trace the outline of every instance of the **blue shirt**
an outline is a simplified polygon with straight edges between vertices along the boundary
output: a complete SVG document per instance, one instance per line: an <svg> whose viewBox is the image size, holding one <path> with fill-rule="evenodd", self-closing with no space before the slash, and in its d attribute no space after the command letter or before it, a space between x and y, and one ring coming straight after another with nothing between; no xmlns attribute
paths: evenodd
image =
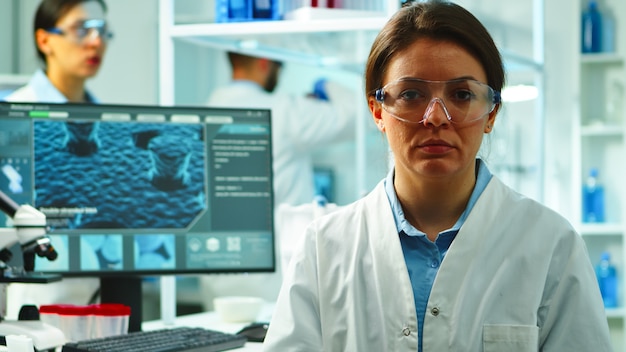
<svg viewBox="0 0 626 352"><path fill-rule="evenodd" d="M453 227L439 233L434 243L427 238L426 234L412 226L405 218L403 210L396 195L393 183L395 173L393 168L388 174L385 180L385 190L392 209L403 252L412 286L418 322L418 351L422 352L422 341L424 318L429 297L435 277L449 247L479 197L486 187L492 175L482 160L477 159L476 165L478 172L476 184L465 209Z"/></svg>

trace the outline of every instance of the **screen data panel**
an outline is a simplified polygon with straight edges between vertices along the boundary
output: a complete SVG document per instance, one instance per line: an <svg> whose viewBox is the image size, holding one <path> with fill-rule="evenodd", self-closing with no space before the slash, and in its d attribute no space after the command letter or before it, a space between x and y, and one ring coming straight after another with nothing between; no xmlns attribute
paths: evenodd
<svg viewBox="0 0 626 352"><path fill-rule="evenodd" d="M148 274L261 271L274 271L273 203L270 112L262 109L225 109L221 108L62 104L0 103L0 189L20 204L30 204L46 214L52 240L59 253L58 260L51 262L37 257L36 271L62 273L66 275ZM10 220L0 214L1 227L11 226Z"/></svg>

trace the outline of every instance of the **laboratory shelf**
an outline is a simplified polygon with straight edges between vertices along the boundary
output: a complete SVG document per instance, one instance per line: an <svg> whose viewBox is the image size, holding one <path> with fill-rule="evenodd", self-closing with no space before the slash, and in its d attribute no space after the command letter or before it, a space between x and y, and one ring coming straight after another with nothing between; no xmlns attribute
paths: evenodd
<svg viewBox="0 0 626 352"><path fill-rule="evenodd" d="M586 236L611 235L616 236L622 236L624 233L624 225L617 223L584 223L580 225L580 229L579 231L581 235Z"/></svg>
<svg viewBox="0 0 626 352"><path fill-rule="evenodd" d="M622 137L624 134L624 127L620 125L614 124L589 124L591 125L582 126L580 131L581 137Z"/></svg>
<svg viewBox="0 0 626 352"><path fill-rule="evenodd" d="M623 307L618 307L616 308L606 308L605 311L607 318L612 319L623 319L626 315L626 309Z"/></svg>
<svg viewBox="0 0 626 352"><path fill-rule="evenodd" d="M360 18L336 19L317 19L304 21L288 20L221 23L187 24L177 24L170 27L170 36L177 38L182 38L192 36L216 36L221 37L228 36L269 35L303 33L338 32L371 31L378 31L387 22L387 17L382 13L378 17Z"/></svg>
<svg viewBox="0 0 626 352"><path fill-rule="evenodd" d="M398 6L398 1L388 0L388 11L354 11L338 9L302 9L313 13L310 18L286 19L282 20L216 23L179 23L172 17L162 18L160 25L163 40L176 40L226 51L235 51L247 54L254 54L282 61L299 63L316 66L343 69L354 72L362 72L367 53L363 50L370 46L379 31L387 21L389 17L396 9L392 5ZM532 69L540 73L543 69L543 64L532 57L526 57L503 48L502 53L509 71ZM161 0L161 8L172 8L171 0ZM332 16L318 14L338 13Z"/></svg>
<svg viewBox="0 0 626 352"><path fill-rule="evenodd" d="M591 65L596 64L606 65L609 64L623 64L624 60L622 56L618 54L614 53L586 53L581 55L580 60L582 65L583 64Z"/></svg>
<svg viewBox="0 0 626 352"><path fill-rule="evenodd" d="M380 16L363 18L329 19L316 19L303 21L293 20L262 21L227 23L181 24L172 25L168 29L169 38L226 51L235 51L263 56L286 62L296 62L315 66L344 68L351 71L362 71L365 54L359 54L363 47L369 47L375 36L388 18L382 12Z"/></svg>

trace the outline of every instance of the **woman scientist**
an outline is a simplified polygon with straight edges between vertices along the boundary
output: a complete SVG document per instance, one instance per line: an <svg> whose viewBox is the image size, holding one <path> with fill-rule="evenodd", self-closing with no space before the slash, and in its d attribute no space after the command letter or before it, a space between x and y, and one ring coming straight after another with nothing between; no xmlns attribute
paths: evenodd
<svg viewBox="0 0 626 352"><path fill-rule="evenodd" d="M396 164L385 179L365 198L313 222L291 259L263 348L267 351L510 351L611 351L608 327L597 283L582 239L565 219L548 208L513 191L489 172L486 163L477 156L483 135L492 132L500 105L499 92L504 84L503 61L490 35L476 18L460 6L444 1L413 2L393 16L375 39L366 66L365 81L368 104L375 123L386 136Z"/></svg>
<svg viewBox="0 0 626 352"><path fill-rule="evenodd" d="M43 0L38 7L34 21L34 37L37 54L44 64L44 68L36 71L28 84L20 88L5 98L6 101L25 102L48 102L52 103L79 102L93 103L97 102L95 97L87 91L85 84L86 80L96 75L101 65L107 46L107 42L113 36L108 28L105 18L107 8L104 0Z"/></svg>
<svg viewBox="0 0 626 352"><path fill-rule="evenodd" d="M5 101L22 102L38 102L57 103L74 102L97 103L97 99L85 88L86 80L96 75L101 65L107 47L107 43L112 35L108 28L105 18L107 7L103 0L42 0L36 12L34 22L34 39L37 52L44 65L43 69L37 70L27 85L6 96ZM13 284L8 286L9 310L17 310L25 303L38 305L63 302L87 304L98 289L99 281L95 279L66 279L61 282L45 284L45 288L35 284ZM17 315L15 311L8 314ZM65 252L59 248L60 253Z"/></svg>

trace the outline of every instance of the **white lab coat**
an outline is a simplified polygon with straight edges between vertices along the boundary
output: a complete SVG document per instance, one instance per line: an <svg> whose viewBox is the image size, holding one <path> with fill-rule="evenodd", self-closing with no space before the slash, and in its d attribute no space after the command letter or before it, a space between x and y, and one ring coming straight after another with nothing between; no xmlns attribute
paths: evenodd
<svg viewBox="0 0 626 352"><path fill-rule="evenodd" d="M12 102L37 102L60 103L66 103L68 100L50 81L43 70L39 69L33 75L27 84L17 89L4 98L5 101ZM87 100L96 103L99 101L88 91L86 92Z"/></svg>
<svg viewBox="0 0 626 352"><path fill-rule="evenodd" d="M566 220L553 211L514 192L494 176L478 200L447 252L433 285L426 313L423 331L423 352L494 351L555 351L611 351L608 326L595 276L583 241ZM349 351L396 352L417 351L417 322L412 289L393 216L382 181L373 192L361 200L311 224L293 255L264 344L264 351Z"/></svg>
<svg viewBox="0 0 626 352"><path fill-rule="evenodd" d="M212 106L227 107L246 107L271 109L272 119L272 148L273 154L274 200L276 205L284 203L298 205L312 202L314 198L313 166L312 155L315 150L325 147L334 142L346 141L353 137L355 131L357 106L354 102L355 97L354 92L334 82L326 82L326 92L329 98L329 102L311 98L266 92L258 85L249 81L237 81L215 90L207 103Z"/></svg>

